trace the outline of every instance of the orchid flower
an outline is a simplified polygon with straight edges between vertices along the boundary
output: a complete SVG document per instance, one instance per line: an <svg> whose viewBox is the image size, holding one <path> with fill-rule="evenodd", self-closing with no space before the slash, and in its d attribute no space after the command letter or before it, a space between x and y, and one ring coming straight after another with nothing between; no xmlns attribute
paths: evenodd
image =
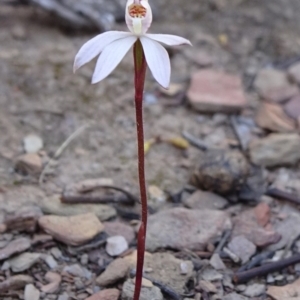
<svg viewBox="0 0 300 300"><path fill-rule="evenodd" d="M192 45L187 39L178 36L165 34L149 34L147 32L152 22L152 10L147 0L127 0L125 15L126 23L131 32L111 31L100 34L90 40L83 45L75 57L74 68L74 72L79 68L100 54L96 64L92 79L93 84L102 80L108 76L117 66L137 40L141 42L148 67L156 81L164 88L168 88L170 80L170 71L171 73L170 60L167 51L160 43L172 46L187 44Z"/></svg>

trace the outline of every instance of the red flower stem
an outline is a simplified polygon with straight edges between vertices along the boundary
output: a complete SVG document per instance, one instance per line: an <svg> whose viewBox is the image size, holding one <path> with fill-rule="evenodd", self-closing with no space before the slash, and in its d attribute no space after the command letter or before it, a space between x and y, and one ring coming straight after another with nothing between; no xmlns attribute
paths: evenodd
<svg viewBox="0 0 300 300"><path fill-rule="evenodd" d="M146 184L145 177L144 154L144 140L143 117L143 95L145 78L146 70L146 66L147 66L142 46L139 40L134 44L134 59L135 81L135 98L136 120L137 137L138 147L138 165L139 185L140 189L141 211L141 225L138 234L137 264L136 271L136 276L134 296L133 300L139 300L141 288L142 281L144 260L145 246L146 235L147 221L147 201Z"/></svg>

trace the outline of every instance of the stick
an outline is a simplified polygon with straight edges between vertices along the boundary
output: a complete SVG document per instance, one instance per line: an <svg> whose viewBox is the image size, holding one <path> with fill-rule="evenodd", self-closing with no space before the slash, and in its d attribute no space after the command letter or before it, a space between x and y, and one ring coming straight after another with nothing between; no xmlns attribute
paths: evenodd
<svg viewBox="0 0 300 300"><path fill-rule="evenodd" d="M267 190L265 194L272 197L279 198L290 201L291 202L296 204L300 204L300 198L295 195L294 194L283 191L280 190L276 188L272 188L272 189Z"/></svg>

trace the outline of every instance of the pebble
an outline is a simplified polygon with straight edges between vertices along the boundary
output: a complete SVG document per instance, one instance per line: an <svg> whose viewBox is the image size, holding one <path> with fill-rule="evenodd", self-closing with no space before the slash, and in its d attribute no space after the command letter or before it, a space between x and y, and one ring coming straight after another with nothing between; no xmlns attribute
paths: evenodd
<svg viewBox="0 0 300 300"><path fill-rule="evenodd" d="M154 286L150 288L148 287L142 287L141 289L140 300L151 300L149 299L158 300L162 300L164 299L162 294L159 288L155 286ZM122 291L122 300L132 300L133 298L134 292L134 288L135 286L131 279L129 279L123 284Z"/></svg>
<svg viewBox="0 0 300 300"><path fill-rule="evenodd" d="M59 295L57 300L68 300L71 298L69 296L66 292L61 295Z"/></svg>
<svg viewBox="0 0 300 300"><path fill-rule="evenodd" d="M192 250L201 250L205 249L207 243L211 240L221 235L224 230L231 228L231 223L226 212L214 210L191 210L184 208L171 208L173 209L164 210L150 216L149 219L146 243L146 249L149 251L154 251L159 248L169 248L181 250L186 248Z"/></svg>
<svg viewBox="0 0 300 300"><path fill-rule="evenodd" d="M26 174L34 175L39 174L42 170L42 160L41 158L38 154L34 153L28 153L17 157L15 164L15 169L20 172Z"/></svg>
<svg viewBox="0 0 300 300"><path fill-rule="evenodd" d="M27 284L32 284L34 281L32 277L27 275L14 275L16 276L11 276L7 279L1 282L0 283L0 293L3 293L10 290L11 291L12 291L24 288Z"/></svg>
<svg viewBox="0 0 300 300"><path fill-rule="evenodd" d="M299 279L294 282L290 284L283 286L269 286L267 290L267 295L271 297L272 299L277 300L291 300L299 298L300 290L300 279Z"/></svg>
<svg viewBox="0 0 300 300"><path fill-rule="evenodd" d="M88 264L88 260L89 260L88 254L83 254L80 259L81 264L83 265L87 265Z"/></svg>
<svg viewBox="0 0 300 300"><path fill-rule="evenodd" d="M223 209L228 205L228 201L224 198L218 195L208 191L196 190L191 196L184 200L184 205L189 208L196 209Z"/></svg>
<svg viewBox="0 0 300 300"><path fill-rule="evenodd" d="M237 76L222 72L209 69L204 70L200 70L192 74L191 83L187 92L187 96L192 107L197 110L203 112L236 112L245 107L247 103L242 86L241 78Z"/></svg>
<svg viewBox="0 0 300 300"><path fill-rule="evenodd" d="M52 255L46 255L42 256L43 259L50 269L53 269L57 267L58 265L57 261L54 259Z"/></svg>
<svg viewBox="0 0 300 300"><path fill-rule="evenodd" d="M42 286L41 291L48 294L56 293L58 290L60 286L61 280L62 279L60 274L53 272L50 271L46 273L44 278L50 284L44 285Z"/></svg>
<svg viewBox="0 0 300 300"><path fill-rule="evenodd" d="M63 256L61 250L59 248L55 247L52 247L50 251L53 256L58 260L62 259Z"/></svg>
<svg viewBox="0 0 300 300"><path fill-rule="evenodd" d="M267 129L276 132L291 132L296 130L296 122L292 118L287 115L281 105L270 103L265 102L260 105L256 117L256 121L259 126L265 129Z"/></svg>
<svg viewBox="0 0 300 300"><path fill-rule="evenodd" d="M187 275L189 273L190 267L188 263L186 262L181 262L180 265L181 274L183 275Z"/></svg>
<svg viewBox="0 0 300 300"><path fill-rule="evenodd" d="M234 292L229 294L228 294L225 296L224 296L223 300L247 300L249 299L241 295Z"/></svg>
<svg viewBox="0 0 300 300"><path fill-rule="evenodd" d="M125 277L128 272L130 267L130 262L127 260L122 258L118 258L114 260L113 260L106 268L104 272L97 277L96 282L101 286L106 286L114 283Z"/></svg>
<svg viewBox="0 0 300 300"><path fill-rule="evenodd" d="M100 204L78 204L74 205L70 204L65 204L60 201L60 195L52 195L54 196L42 198L40 202L40 206L43 212L47 214L51 214L61 216L71 216L89 213L93 213L102 221L109 219L116 216L116 210L112 207L108 205Z"/></svg>
<svg viewBox="0 0 300 300"><path fill-rule="evenodd" d="M211 257L210 262L210 264L214 269L219 270L225 270L226 268L225 264L223 262L218 253L214 253Z"/></svg>
<svg viewBox="0 0 300 300"><path fill-rule="evenodd" d="M203 291L207 293L217 293L217 289L214 284L213 285L210 281L200 280L198 283L197 287L195 288L198 290Z"/></svg>
<svg viewBox="0 0 300 300"><path fill-rule="evenodd" d="M135 233L133 229L130 225L127 224L119 221L115 221L113 222L105 222L103 223L104 227L104 233L105 231L108 235L109 236L123 236L129 244L133 241L135 237Z"/></svg>
<svg viewBox="0 0 300 300"><path fill-rule="evenodd" d="M26 153L36 153L42 149L43 147L43 140L38 136L33 134L29 134L31 135L28 135L23 139L24 149Z"/></svg>
<svg viewBox="0 0 300 300"><path fill-rule="evenodd" d="M274 283L275 281L275 279L273 275L272 274L268 274L267 277L266 281L267 281L268 284Z"/></svg>
<svg viewBox="0 0 300 300"><path fill-rule="evenodd" d="M65 266L63 270L63 271L68 273L76 277L79 277L89 279L92 277L92 273L87 269L83 267L82 267L78 264L72 264L74 265Z"/></svg>
<svg viewBox="0 0 300 300"><path fill-rule="evenodd" d="M86 300L117 300L119 299L120 291L118 289L112 288L114 289L107 289L100 291L97 293L85 299Z"/></svg>
<svg viewBox="0 0 300 300"><path fill-rule="evenodd" d="M31 246L30 240L27 238L19 238L12 241L5 247L1 249L0 250L0 260L3 260L8 258L12 256L13 255L23 252L30 248Z"/></svg>
<svg viewBox="0 0 300 300"><path fill-rule="evenodd" d="M288 101L284 104L284 110L287 115L296 121L297 121L300 116L300 94L297 95Z"/></svg>
<svg viewBox="0 0 300 300"><path fill-rule="evenodd" d="M257 165L261 166L272 167L284 165L293 165L300 160L300 135L291 133L287 134L276 134L274 133L264 138L252 141L249 145L250 151L250 157L252 162Z"/></svg>
<svg viewBox="0 0 300 300"><path fill-rule="evenodd" d="M262 295L264 292L265 294L266 286L264 284L260 284L256 283L254 284L252 284L248 285L243 293L245 296L252 297L256 297Z"/></svg>
<svg viewBox="0 0 300 300"><path fill-rule="evenodd" d="M44 216L39 219L39 224L42 229L49 234L54 238L68 245L76 246L81 245L91 240L98 234L103 231L104 227L95 214L91 213L87 213L89 214L84 214L67 217L51 215L47 216Z"/></svg>
<svg viewBox="0 0 300 300"><path fill-rule="evenodd" d="M106 248L106 252L111 256L117 256L119 255L128 249L128 243L124 237L122 236L113 236L108 238L107 237Z"/></svg>
<svg viewBox="0 0 300 300"><path fill-rule="evenodd" d="M256 252L256 246L251 242L244 236L240 235L242 236L237 236L232 239L228 245L228 248L241 259L242 264L244 264L249 261L249 260Z"/></svg>
<svg viewBox="0 0 300 300"><path fill-rule="evenodd" d="M217 71L207 69L198 71L193 74L192 73L191 84L187 92L187 96L192 107L197 110L203 112L225 112L225 113L238 111L245 107L247 102L244 93L240 77Z"/></svg>
<svg viewBox="0 0 300 300"><path fill-rule="evenodd" d="M203 280L208 281L214 281L223 279L223 275L214 269L210 267L206 267L200 274L200 276Z"/></svg>
<svg viewBox="0 0 300 300"><path fill-rule="evenodd" d="M9 260L9 263L13 272L17 273L22 272L29 269L32 266L40 260L41 254L39 253L31 253L27 252L20 254L20 255Z"/></svg>
<svg viewBox="0 0 300 300"><path fill-rule="evenodd" d="M40 298L40 291L32 284L27 284L25 287L24 296L24 300L39 300Z"/></svg>

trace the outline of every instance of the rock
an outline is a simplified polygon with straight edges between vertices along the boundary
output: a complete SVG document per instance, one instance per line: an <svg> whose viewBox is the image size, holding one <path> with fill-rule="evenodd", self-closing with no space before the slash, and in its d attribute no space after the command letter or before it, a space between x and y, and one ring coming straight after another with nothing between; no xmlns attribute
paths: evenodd
<svg viewBox="0 0 300 300"><path fill-rule="evenodd" d="M86 254L81 255L80 262L82 265L87 265L88 264L89 258L88 254L84 253Z"/></svg>
<svg viewBox="0 0 300 300"><path fill-rule="evenodd" d="M113 284L119 280L125 278L125 277L129 270L130 266L130 264L128 260L122 258L118 258L110 263L106 268L104 272L99 276L97 277L96 282L101 286L106 286L112 284Z"/></svg>
<svg viewBox="0 0 300 300"><path fill-rule="evenodd" d="M271 167L283 165L294 165L300 158L300 135L291 133L289 134L271 134L265 138L260 139L252 141L249 146L250 150L250 154L251 160L254 164L258 165L262 165L267 167Z"/></svg>
<svg viewBox="0 0 300 300"><path fill-rule="evenodd" d="M29 134L31 135L28 135L23 139L24 149L26 153L36 153L43 148L43 140L38 136L33 134Z"/></svg>
<svg viewBox="0 0 300 300"><path fill-rule="evenodd" d="M257 113L256 117L256 121L259 126L266 129L277 132L291 132L296 130L296 122L286 114L284 110L281 106L277 104L264 102L260 106Z"/></svg>
<svg viewBox="0 0 300 300"><path fill-rule="evenodd" d="M182 84L176 83L170 83L168 90L161 87L159 87L159 91L163 94L170 97L173 97L177 95L184 90L184 86Z"/></svg>
<svg viewBox="0 0 300 300"><path fill-rule="evenodd" d="M60 294L57 300L69 300L70 297L69 296L65 291L61 296Z"/></svg>
<svg viewBox="0 0 300 300"><path fill-rule="evenodd" d="M88 214L84 214L67 217L50 215L48 216L44 216L39 219L39 225L43 230L51 235L56 239L68 245L77 246L85 243L91 240L98 234L103 231L104 227L95 214L91 213L86 213Z"/></svg>
<svg viewBox="0 0 300 300"><path fill-rule="evenodd" d="M146 249L150 251L154 251L159 248L169 248L181 250L186 248L192 250L203 250L209 241L221 235L224 230L231 228L231 222L226 213L222 211L206 210L191 210L183 208L174 208L162 211L149 217L148 228L146 242Z"/></svg>
<svg viewBox="0 0 300 300"><path fill-rule="evenodd" d="M53 269L57 267L58 265L58 264L55 259L54 259L52 255L43 255L42 258L46 264L47 264L50 269Z"/></svg>
<svg viewBox="0 0 300 300"><path fill-rule="evenodd" d="M16 276L12 276L5 280L1 282L0 283L0 293L3 293L7 291L14 291L20 289L21 289L27 285L28 284L32 284L34 281L32 277L27 275L14 275Z"/></svg>
<svg viewBox="0 0 300 300"><path fill-rule="evenodd" d="M297 121L300 116L300 94L297 95L284 104L284 110L287 115L296 121Z"/></svg>
<svg viewBox="0 0 300 300"><path fill-rule="evenodd" d="M38 154L34 153L29 153L19 156L16 160L15 165L15 169L20 172L25 174L34 175L39 174L42 170L42 162L41 158Z"/></svg>
<svg viewBox="0 0 300 300"><path fill-rule="evenodd" d="M249 261L249 260L256 252L256 247L253 243L248 240L243 236L237 236L233 238L228 245L228 248L236 255L241 259L242 263L243 264L244 264Z"/></svg>
<svg viewBox="0 0 300 300"><path fill-rule="evenodd" d="M105 222L103 223L104 227L104 233L105 231L108 235L109 236L123 236L126 240L129 245L134 239L135 238L135 234L133 228L125 223L119 222L120 221L115 221L113 222Z"/></svg>
<svg viewBox="0 0 300 300"><path fill-rule="evenodd" d="M262 69L258 74L254 82L254 87L257 91L260 96L265 99L274 102L281 102L289 99L298 93L298 88L294 85L289 82L287 76L285 72L273 69Z"/></svg>
<svg viewBox="0 0 300 300"><path fill-rule="evenodd" d="M85 299L86 300L117 300L119 299L120 291L117 289L113 288L111 289L106 289L99 292Z"/></svg>
<svg viewBox="0 0 300 300"><path fill-rule="evenodd" d="M150 185L148 188L148 192L149 196L148 201L149 202L148 205L153 209L158 209L166 202L166 198L167 198L164 192L158 187L154 185ZM174 142L176 138L174 138L173 140ZM170 141L168 142L172 142L172 140L168 140Z"/></svg>
<svg viewBox="0 0 300 300"><path fill-rule="evenodd" d="M237 193L242 187L246 180L249 169L249 165L246 159L240 151L217 149L204 152L199 158L199 162L192 176L191 180L192 184L201 189L212 191L219 194Z"/></svg>
<svg viewBox="0 0 300 300"><path fill-rule="evenodd" d="M7 216L6 217L4 221L5 226L7 231L11 231L15 230L17 231L34 232L36 231L36 227L38 220L43 214L40 208L36 206L26 206L21 208L12 214Z"/></svg>
<svg viewBox="0 0 300 300"><path fill-rule="evenodd" d="M26 30L23 26L17 25L13 26L13 27L11 31L13 37L17 40L24 40L26 39L28 35Z"/></svg>
<svg viewBox="0 0 300 300"><path fill-rule="evenodd" d="M244 108L247 103L242 86L242 83L240 77L217 71L210 69L198 71L192 75L191 84L187 92L187 96L192 107L197 110L203 112L236 112Z"/></svg>
<svg viewBox="0 0 300 300"><path fill-rule="evenodd" d="M64 216L70 216L82 214L87 213L94 213L102 222L113 217L116 216L116 210L112 207L103 204L78 204L74 205L61 203L60 199L60 195L55 195L51 197L41 199L40 206L43 212L47 214L50 214Z"/></svg>
<svg viewBox="0 0 300 300"><path fill-rule="evenodd" d="M184 205L188 207L188 208L197 209L223 209L228 205L228 201L224 198L216 194L210 192L199 190L197 190L189 197L183 201Z"/></svg>
<svg viewBox="0 0 300 300"><path fill-rule="evenodd" d="M272 299L277 300L295 300L299 299L300 289L300 279L297 280L291 284L290 284L283 286L272 286L268 287L267 291L267 295L271 297Z"/></svg>
<svg viewBox="0 0 300 300"><path fill-rule="evenodd" d="M47 272L45 275L45 279L50 283L42 286L41 290L42 292L52 294L57 292L60 286L61 280L61 275L60 275L57 273L51 272Z"/></svg>
<svg viewBox="0 0 300 300"><path fill-rule="evenodd" d="M225 270L226 268L225 264L223 262L220 257L218 253L214 253L211 257L210 262L210 264L214 269L219 270Z"/></svg>
<svg viewBox="0 0 300 300"><path fill-rule="evenodd" d="M75 277L77 277L89 279L92 277L92 273L87 269L83 267L82 267L78 264L72 264L74 265L65 266L63 270L63 271L68 273Z"/></svg>
<svg viewBox="0 0 300 300"><path fill-rule="evenodd" d="M108 238L107 237L106 246L106 252L111 256L117 256L119 255L128 249L128 244L126 240L123 236L113 236Z"/></svg>
<svg viewBox="0 0 300 300"><path fill-rule="evenodd" d="M300 85L300 64L299 62L295 64L293 64L293 65L289 67L288 72L289 77L293 80L291 81L293 81L299 85Z"/></svg>
<svg viewBox="0 0 300 300"><path fill-rule="evenodd" d="M40 291L32 284L27 284L25 288L24 295L24 300L39 300L40 298Z"/></svg>
<svg viewBox="0 0 300 300"><path fill-rule="evenodd" d="M206 267L201 273L200 276L203 280L208 281L214 281L221 280L223 279L223 275L214 269L210 267Z"/></svg>
<svg viewBox="0 0 300 300"><path fill-rule="evenodd" d="M217 293L217 289L211 282L203 280L200 280L198 283L198 284L195 289L201 292L202 291L206 292L207 293L213 293L213 294Z"/></svg>
<svg viewBox="0 0 300 300"><path fill-rule="evenodd" d="M245 297L234 292L229 294L228 294L225 296L224 296L223 300L245 300L249 299Z"/></svg>
<svg viewBox="0 0 300 300"><path fill-rule="evenodd" d="M154 286L150 288L146 287L142 287L141 289L140 300L151 300L149 299L156 300L162 300L164 299L162 294L159 288L155 286ZM122 300L132 300L133 298L134 292L134 288L135 286L131 279L128 279L123 285L122 292L122 296L121 294Z"/></svg>
<svg viewBox="0 0 300 300"><path fill-rule="evenodd" d="M268 247L268 250L273 250L275 251L279 249L283 249L290 242L291 238L296 237L300 235L300 217L298 213L290 213L285 219L281 221L277 221L274 225L274 229L281 235L281 239L276 243Z"/></svg>
<svg viewBox="0 0 300 300"><path fill-rule="evenodd" d="M269 223L270 217L270 208L268 204L262 202L255 207L254 212L256 219L259 225L263 226L263 227L267 225Z"/></svg>
<svg viewBox="0 0 300 300"><path fill-rule="evenodd" d="M256 297L262 295L264 293L265 293L266 288L264 284L260 284L257 283L246 286L246 290L242 293L246 296L251 297Z"/></svg>
<svg viewBox="0 0 300 300"><path fill-rule="evenodd" d="M17 239L12 241L5 247L1 249L0 250L0 260L3 260L8 258L12 256L13 255L23 252L30 248L31 244L29 239L25 238L19 238Z"/></svg>
<svg viewBox="0 0 300 300"><path fill-rule="evenodd" d="M18 273L18 272L22 272L29 269L32 266L40 260L41 254L39 253L33 253L25 252L27 253L23 253L9 260L9 263L13 272Z"/></svg>
<svg viewBox="0 0 300 300"><path fill-rule="evenodd" d="M280 234L272 230L268 230L263 227L259 224L255 213L255 209L250 209L238 214L233 220L234 227L232 233L232 237L243 236L249 241L256 245L258 247L264 247L278 242L281 238Z"/></svg>

